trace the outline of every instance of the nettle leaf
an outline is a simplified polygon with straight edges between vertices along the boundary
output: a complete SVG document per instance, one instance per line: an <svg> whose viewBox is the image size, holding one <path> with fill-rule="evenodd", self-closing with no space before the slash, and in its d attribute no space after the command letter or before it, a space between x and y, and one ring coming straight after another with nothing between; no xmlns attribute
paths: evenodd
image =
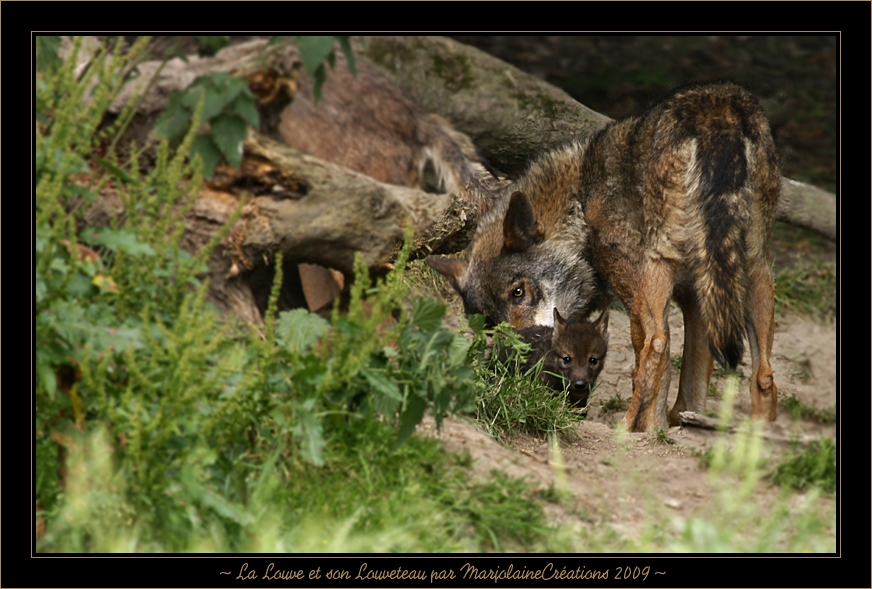
<svg viewBox="0 0 872 589"><path fill-rule="evenodd" d="M403 444L414 432L417 425L422 421L426 406L426 401L417 395L413 394L408 397L406 407L400 418L400 425L397 439L393 447L396 448Z"/></svg>
<svg viewBox="0 0 872 589"><path fill-rule="evenodd" d="M428 332L433 331L440 327L446 309L446 305L438 302L430 297L416 299L413 304L411 322L423 331Z"/></svg>
<svg viewBox="0 0 872 589"><path fill-rule="evenodd" d="M403 397L396 383L386 377L383 372L374 370L367 368L363 368L361 373L369 384L379 393L396 401L402 401Z"/></svg>
<svg viewBox="0 0 872 589"><path fill-rule="evenodd" d="M232 115L224 114L215 118L211 123L213 140L223 155L226 161L234 168L238 168L241 163L243 150L242 145L247 133L247 126L244 120L238 115Z"/></svg>
<svg viewBox="0 0 872 589"><path fill-rule="evenodd" d="M199 82L206 90L206 103L203 114L203 121L209 121L222 112L242 93L247 92L250 96L251 94L244 79L219 72L198 78L195 84Z"/></svg>
<svg viewBox="0 0 872 589"><path fill-rule="evenodd" d="M87 243L102 245L111 250L124 252L134 256L148 256L156 254L149 244L142 242L131 232L121 229L114 229L103 227L96 228L86 228L80 233L80 238Z"/></svg>
<svg viewBox="0 0 872 589"><path fill-rule="evenodd" d="M241 92L240 94L228 108L229 111L234 112L244 119L249 126L255 129L259 128L259 117L254 97Z"/></svg>
<svg viewBox="0 0 872 589"><path fill-rule="evenodd" d="M217 165L221 159L221 153L210 135L197 135L192 142L191 151L191 157L198 155L201 157L203 165L202 173L204 177L211 178Z"/></svg>
<svg viewBox="0 0 872 589"><path fill-rule="evenodd" d="M314 83L313 86L313 96L314 104L317 105L322 95L322 88L326 78L326 70L322 63L312 75Z"/></svg>
<svg viewBox="0 0 872 589"><path fill-rule="evenodd" d="M338 41L347 61L350 72L351 71L352 75L356 77L356 68L354 55L350 43L350 36L336 36L336 40Z"/></svg>
<svg viewBox="0 0 872 589"><path fill-rule="evenodd" d="M467 320L470 328L475 335L480 335L485 328L486 324L486 317L481 314L475 314L468 316Z"/></svg>
<svg viewBox="0 0 872 589"><path fill-rule="evenodd" d="M322 63L333 51L335 39L333 36L297 36L296 38L301 60L308 74L314 76L317 69L322 66Z"/></svg>
<svg viewBox="0 0 872 589"><path fill-rule="evenodd" d="M329 322L321 317L304 309L295 309L279 313L276 329L280 344L291 353L302 354L318 341L329 329Z"/></svg>
<svg viewBox="0 0 872 589"><path fill-rule="evenodd" d="M296 412L297 424L293 430L294 437L300 442L300 446L302 457L318 467L324 464L323 455L324 443L322 425L314 409L315 399L309 398L298 407Z"/></svg>
<svg viewBox="0 0 872 589"><path fill-rule="evenodd" d="M165 109L161 114L152 130L152 135L158 139L166 139L170 141L176 141L182 138L189 129L191 122L191 111L185 108L182 103L185 94L182 92L174 92L171 96Z"/></svg>
<svg viewBox="0 0 872 589"><path fill-rule="evenodd" d="M448 358L452 367L461 366L466 364L466 359L472 343L472 341L459 334L454 334L453 339L449 347Z"/></svg>

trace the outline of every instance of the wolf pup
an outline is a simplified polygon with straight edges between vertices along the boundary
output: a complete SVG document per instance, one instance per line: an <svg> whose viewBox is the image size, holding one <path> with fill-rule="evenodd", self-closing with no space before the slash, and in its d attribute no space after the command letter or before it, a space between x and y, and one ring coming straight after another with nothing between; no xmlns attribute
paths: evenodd
<svg viewBox="0 0 872 589"><path fill-rule="evenodd" d="M427 264L444 274L463 299L467 313L485 313L493 323L508 321L517 329L553 323L552 308L559 307L570 320L585 316L606 297L617 296L629 313L635 358L632 399L623 421L630 431L647 431L679 423L679 411L703 411L714 358L732 368L741 360L746 334L750 344L752 367L750 386L753 417L775 420L777 413L777 391L769 361L774 333L774 294L770 242L780 190L780 177L771 132L761 107L749 93L728 81L682 87L641 115L610 124L586 141L572 143L536 159L522 178L482 216L465 260L430 257ZM669 348L668 302L674 298L684 313L685 339L678 397L667 417Z"/></svg>
<svg viewBox="0 0 872 589"><path fill-rule="evenodd" d="M591 389L594 385L603 367L608 345L608 312L607 308L595 321L566 321L554 307L554 327L536 326L523 329L518 332L522 339L533 347L525 362L524 370L530 370L540 359L544 357L540 380L553 389L560 391L566 391L571 402L585 407Z"/></svg>

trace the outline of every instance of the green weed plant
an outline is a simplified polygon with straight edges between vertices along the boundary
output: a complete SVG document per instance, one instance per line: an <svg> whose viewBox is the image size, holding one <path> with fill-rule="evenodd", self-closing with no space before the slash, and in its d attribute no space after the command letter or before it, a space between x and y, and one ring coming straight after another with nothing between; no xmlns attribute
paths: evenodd
<svg viewBox="0 0 872 589"><path fill-rule="evenodd" d="M83 41L75 40L72 58L60 63L46 57L38 88L36 235L36 500L45 531L36 542L38 552L311 551L424 551L520 549L548 543L542 510L525 483L503 477L479 482L468 477L468 463L444 452L436 441L410 436L427 411L439 425L449 413L474 409L474 357L480 350L470 339L442 327L443 304L422 297L409 304L402 277L408 254L407 245L387 279L372 286L362 258L355 260L356 277L347 314L335 311L330 322L301 310L275 314L281 276L278 272L262 332L220 317L207 301L206 260L224 233L193 255L181 248L185 216L202 186L202 158L187 159L206 100L200 100L176 149L164 140L152 169L142 173L134 147L130 161L120 163L107 145L113 137L102 128L102 114L117 93L123 72L149 42L143 37L127 55L102 49L86 77L78 79L72 68ZM106 226L86 226L84 212L106 186L118 194L124 210ZM40 57L56 45L41 42Z"/></svg>

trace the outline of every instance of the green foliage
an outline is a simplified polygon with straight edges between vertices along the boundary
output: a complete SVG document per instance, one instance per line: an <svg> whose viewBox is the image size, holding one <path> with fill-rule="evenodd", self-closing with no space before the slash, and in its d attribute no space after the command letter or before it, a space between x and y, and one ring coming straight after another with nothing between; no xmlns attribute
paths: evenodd
<svg viewBox="0 0 872 589"><path fill-rule="evenodd" d="M191 156L199 155L203 160L203 175L211 178L215 168L222 158L231 166L238 169L242 156L242 144L245 138L248 125L256 129L259 125L259 118L256 106L256 99L243 78L219 72L198 77L186 90L173 92L164 111L158 119L153 130L155 137L173 142L179 142L191 126L198 108L202 108L199 119L203 126L208 125L211 130L198 133L191 144Z"/></svg>
<svg viewBox="0 0 872 589"><path fill-rule="evenodd" d="M384 419L397 425L396 446L402 444L414 431L428 408L438 424L450 413L470 408L474 391L469 356L471 348L469 340L442 327L445 306L429 298L416 298L409 311L404 304L403 274L408 253L408 242L386 280L369 289L368 269L359 255L355 264L355 281L347 314L334 313L330 326L322 319L299 310L282 313L276 323L277 342L282 349L260 364L263 375L273 372L272 362L280 364L285 383L281 390L298 397L309 391L308 406L301 405L295 410L307 415L308 425L299 429L297 442L309 448L307 458L318 465L322 459L316 448L323 448L322 427L341 427L350 418Z"/></svg>
<svg viewBox="0 0 872 589"><path fill-rule="evenodd" d="M316 106L321 97L323 84L326 79L326 73L325 62L329 64L331 68L335 67L335 42L339 42L341 49L346 57L349 69L356 77L356 69L354 55L350 45L350 36L297 36L296 41L300 52L300 56L307 73L313 80L313 92L314 102Z"/></svg>
<svg viewBox="0 0 872 589"><path fill-rule="evenodd" d="M259 120L256 99L243 78L219 72L199 76L188 88L172 93L165 109L158 119L152 132L154 136L177 144L190 128L200 107L196 136L189 147L191 157L201 156L204 176L209 178L222 160L237 169L242 161L242 147L248 127L259 128ZM303 65L314 81L314 103L319 101L326 76L325 62L333 67L335 63L334 43L338 41L352 72L356 75L355 63L348 36L327 37L317 36L299 36L297 40ZM212 55L226 45L228 38L221 36L195 36L202 55Z"/></svg>
<svg viewBox="0 0 872 589"><path fill-rule="evenodd" d="M481 493L458 466L433 453L436 443L408 439L427 410L439 423L452 411L471 409L474 391L471 341L442 327L443 304L420 298L407 307L402 277L409 249L404 249L392 274L372 288L362 258L358 258L348 314L335 313L330 322L300 310L274 315L282 274L278 272L265 322L266 340L219 320L206 303L205 260L223 232L195 256L180 249L184 217L201 185L198 162L185 163L186 148L194 142L200 114L219 112L205 92L197 98L185 132L172 131L180 149L161 144L152 172L141 176L136 160L122 168L111 153L97 159L90 146L101 118L96 110L76 108L84 98L66 63L39 90L46 122L37 137L37 435L37 499L48 527L39 551L127 551L324 549L321 530L332 530L335 550L476 549L511 543L516 524L527 530L542 512L507 480L487 487L488 492L512 498L511 511L479 522L468 511ZM79 202L96 200L96 192L72 182L73 175L95 174L91 186L112 182L127 214L110 227L85 227ZM361 502L361 491L347 484L349 468L359 468L357 477L370 481L373 499ZM105 71L95 92L104 109L113 96L112 75ZM408 507L401 514L386 508L385 495ZM64 449L67 480L59 480L59 448ZM179 100L187 108L196 100ZM313 497L312 488L326 489Z"/></svg>
<svg viewBox="0 0 872 589"><path fill-rule="evenodd" d="M794 448L793 454L776 466L772 474L772 480L777 484L801 490L816 487L827 493L835 492L837 479L836 464L836 447L835 440L831 438L823 438L811 443L808 447L801 449Z"/></svg>

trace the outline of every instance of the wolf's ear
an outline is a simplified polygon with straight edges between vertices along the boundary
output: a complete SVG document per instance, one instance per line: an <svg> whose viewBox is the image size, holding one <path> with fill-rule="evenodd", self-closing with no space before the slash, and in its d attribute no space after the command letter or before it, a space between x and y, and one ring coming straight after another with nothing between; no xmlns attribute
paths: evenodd
<svg viewBox="0 0 872 589"><path fill-rule="evenodd" d="M544 232L541 224L537 222L529 200L522 192L516 192L511 196L508 209L503 223L504 239L504 246L507 251L521 252L542 241L544 236Z"/></svg>
<svg viewBox="0 0 872 589"><path fill-rule="evenodd" d="M459 285L459 280L466 272L468 265L466 260L436 256L429 256L423 261L429 266L445 276L449 281L454 289L461 295L462 291Z"/></svg>
<svg viewBox="0 0 872 589"><path fill-rule="evenodd" d="M607 342L609 334L608 330L609 312L607 307L601 314L598 319L594 322L593 327Z"/></svg>
<svg viewBox="0 0 872 589"><path fill-rule="evenodd" d="M557 341L556 340L562 336L565 330L566 326L566 320L559 314L558 309L554 306L553 311L554 323L553 340Z"/></svg>

